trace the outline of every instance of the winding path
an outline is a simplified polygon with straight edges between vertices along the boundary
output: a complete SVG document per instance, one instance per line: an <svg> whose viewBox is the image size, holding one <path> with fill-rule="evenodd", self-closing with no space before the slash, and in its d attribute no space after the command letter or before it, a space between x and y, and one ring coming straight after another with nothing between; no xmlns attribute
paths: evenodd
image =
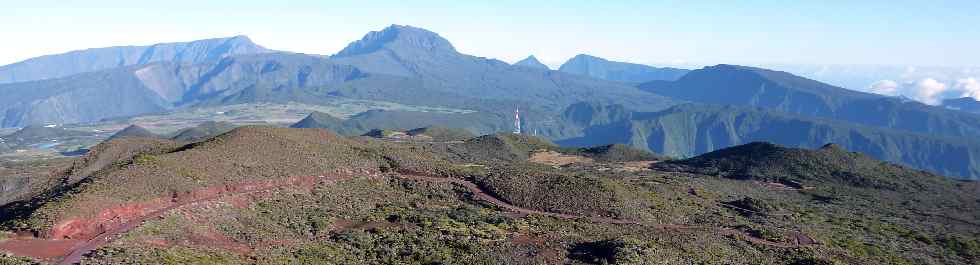
<svg viewBox="0 0 980 265"><path fill-rule="evenodd" d="M483 191L479 186L472 182L460 179L440 177L426 176L415 174L402 174L395 176L400 178L442 183L453 183L467 188L476 198L490 203L503 209L514 212L524 214L533 214L547 216L562 219L580 220L584 219L599 223L619 224L644 226L656 229L667 230L684 230L693 231L697 230L712 231L714 234L724 236L732 236L743 239L751 243L779 248L794 248L802 246L818 244L817 241L804 234L797 232L792 232L792 242L787 243L770 241L762 238L757 237L745 231L730 228L702 226L692 226L676 224L645 224L638 221L621 219L577 215L551 212L547 212L524 208L503 201Z"/></svg>
<svg viewBox="0 0 980 265"><path fill-rule="evenodd" d="M747 232L731 228L692 226L673 224L645 224L638 221L630 220L540 211L517 206L504 201L487 193L476 184L470 181L460 179L419 175L402 173L391 176L397 178L440 183L451 183L464 187L472 193L474 198L485 201L507 211L523 214L530 214L570 220L588 220L592 222L625 225L636 225L665 230L700 230L709 231L722 236L734 236L755 244L781 248L793 248L806 245L817 244L815 240L798 232L793 234L795 242L789 243L774 242L753 236ZM64 257L56 263L62 265L79 264L83 256L115 240L121 235L138 227L148 220L161 217L171 211L201 203L214 201L228 197L263 192L292 185L296 185L311 180L318 182L334 182L340 180L352 178L353 174L334 174L329 176L303 177L290 178L272 185L250 185L244 184L237 188L229 188L228 191L187 201L180 201L168 206L130 220L100 233L94 237L75 244ZM48 239L52 241L57 239Z"/></svg>
<svg viewBox="0 0 980 265"><path fill-rule="evenodd" d="M352 177L344 175L332 175L330 176L304 177L293 178L280 184L251 189L236 190L230 192L222 193L189 201L177 203L124 223L118 226L103 232L83 243L75 246L70 251L57 265L66 265L79 264L83 256L98 248L115 240L118 236L138 227L148 220L161 217L165 214L173 210L192 205L204 202L214 201L226 197L258 193L296 184L304 181L296 181L305 178L314 178L318 181L334 181Z"/></svg>

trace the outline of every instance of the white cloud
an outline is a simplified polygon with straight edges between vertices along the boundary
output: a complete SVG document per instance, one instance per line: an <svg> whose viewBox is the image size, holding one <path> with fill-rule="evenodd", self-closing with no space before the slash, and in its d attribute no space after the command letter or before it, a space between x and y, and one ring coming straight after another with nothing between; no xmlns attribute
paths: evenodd
<svg viewBox="0 0 980 265"><path fill-rule="evenodd" d="M925 78L915 83L912 98L931 105L937 105L941 102L942 98L938 97L947 89L947 85L940 82L935 79L931 78Z"/></svg>
<svg viewBox="0 0 980 265"><path fill-rule="evenodd" d="M898 92L899 84L892 80L882 80L872 84L869 88L869 92L883 95L892 96L897 96Z"/></svg>
<svg viewBox="0 0 980 265"><path fill-rule="evenodd" d="M957 80L954 86L953 90L959 92L961 97L971 97L975 99L980 100L980 80L974 77L967 78L962 78Z"/></svg>
<svg viewBox="0 0 980 265"><path fill-rule="evenodd" d="M889 96L904 96L927 104L936 105L940 104L942 99L946 98L951 91L947 85L933 78L925 78L918 81L901 83L891 80L881 80L871 85L868 89L869 92ZM965 83L964 86L970 85Z"/></svg>

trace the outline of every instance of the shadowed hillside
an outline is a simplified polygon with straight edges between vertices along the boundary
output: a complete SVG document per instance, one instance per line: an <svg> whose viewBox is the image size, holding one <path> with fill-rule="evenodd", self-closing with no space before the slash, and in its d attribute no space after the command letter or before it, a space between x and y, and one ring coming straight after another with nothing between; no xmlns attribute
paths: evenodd
<svg viewBox="0 0 980 265"><path fill-rule="evenodd" d="M328 114L315 112L302 120L292 125L293 128L324 128L349 136L363 134L375 129L383 129L401 131L405 131L415 128L422 128L434 126L439 127L457 128L472 132L485 133L491 133L503 130L510 126L503 116L483 112L465 113L442 113L428 112L371 110L354 116L346 120L333 117Z"/></svg>
<svg viewBox="0 0 980 265"><path fill-rule="evenodd" d="M743 180L755 180L777 182L790 182L799 184L837 182L860 187L895 190L912 190L925 186L919 183L938 182L942 177L928 173L879 161L859 153L852 153L835 144L829 144L815 150L787 148L768 143L756 142L724 149L687 159L663 162L655 166L665 169L675 168L684 171L693 171L700 174L714 175Z"/></svg>
<svg viewBox="0 0 980 265"><path fill-rule="evenodd" d="M751 67L730 65L717 65L693 71L675 82L652 82L638 86L642 89L661 95L681 100L713 104L757 107L787 113L791 113L809 117L823 118L906 131L953 137L975 137L980 135L980 116L973 114L926 105L922 103L855 91L833 86L783 72Z"/></svg>
<svg viewBox="0 0 980 265"><path fill-rule="evenodd" d="M758 141L766 141L793 147L816 148L832 142L851 150L863 153L875 158L902 164L944 175L965 178L975 178L980 175L980 142L970 139L935 136L807 117L755 108L690 104L676 106L660 112L629 112L621 106L597 104L575 104L565 111L563 125L564 140L556 141L562 145L577 146L588 146L615 143L621 143L674 157L690 157L728 147Z"/></svg>
<svg viewBox="0 0 980 265"><path fill-rule="evenodd" d="M156 134L140 126L136 125L130 125L109 137L108 140L125 137L132 137L153 138L161 138L162 136Z"/></svg>
<svg viewBox="0 0 980 265"><path fill-rule="evenodd" d="M179 131L171 138L173 140L191 142L204 140L230 131L238 127L237 125L226 122L218 122L208 121L193 127L184 129Z"/></svg>

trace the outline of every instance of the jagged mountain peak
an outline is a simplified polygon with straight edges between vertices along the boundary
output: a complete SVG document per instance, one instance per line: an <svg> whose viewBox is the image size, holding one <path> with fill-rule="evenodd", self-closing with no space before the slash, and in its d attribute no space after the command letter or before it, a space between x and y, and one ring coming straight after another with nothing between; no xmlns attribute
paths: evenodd
<svg viewBox="0 0 980 265"><path fill-rule="evenodd" d="M550 70L550 68L546 65L540 62L534 55L531 55L526 58L515 63L513 64L516 66L522 66L531 68L544 69Z"/></svg>
<svg viewBox="0 0 980 265"><path fill-rule="evenodd" d="M450 42L436 33L425 29L410 26L400 25L392 25L380 31L372 31L366 34L361 40L355 41L339 52L333 57L342 57L370 53L384 48L395 49L416 49L434 52L438 51L449 52L454 52L456 51Z"/></svg>

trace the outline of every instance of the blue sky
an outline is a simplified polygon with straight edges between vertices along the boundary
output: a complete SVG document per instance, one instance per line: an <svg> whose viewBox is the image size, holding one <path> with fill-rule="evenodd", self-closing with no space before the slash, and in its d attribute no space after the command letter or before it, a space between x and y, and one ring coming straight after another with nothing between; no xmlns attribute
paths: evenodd
<svg viewBox="0 0 980 265"><path fill-rule="evenodd" d="M244 34L268 48L318 54L332 54L370 30L377 30L391 24L406 24L430 29L449 39L461 52L513 62L532 53L549 64L555 65L580 52L616 60L653 64L675 62L702 64L727 63L775 63L976 66L980 60L980 24L977 18L980 1L605 1L479 1L192 1L178 0L138 3L134 1L51 1L47 0L17 1L2 0L0 14L0 35L0 65L32 57L78 49L119 45L138 45Z"/></svg>

